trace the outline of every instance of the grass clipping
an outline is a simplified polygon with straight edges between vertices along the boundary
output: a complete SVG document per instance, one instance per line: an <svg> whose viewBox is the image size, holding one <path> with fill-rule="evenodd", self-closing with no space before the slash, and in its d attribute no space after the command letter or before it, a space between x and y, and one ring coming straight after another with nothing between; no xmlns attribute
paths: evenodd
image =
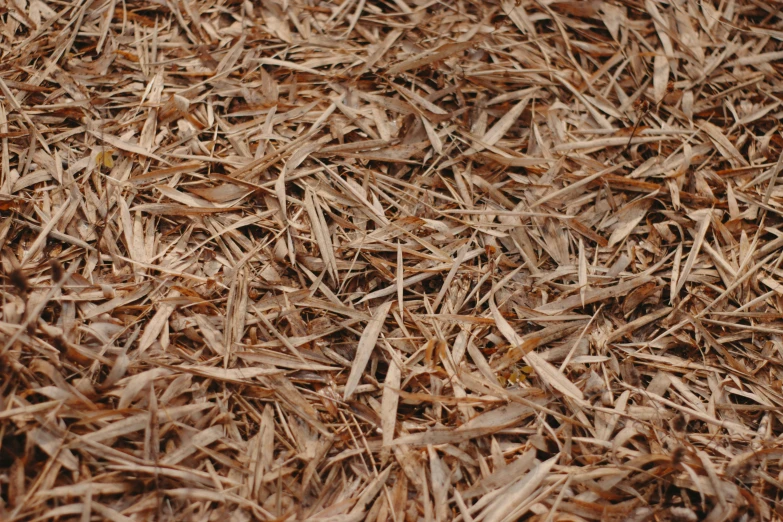
<svg viewBox="0 0 783 522"><path fill-rule="evenodd" d="M383 521L782 520L783 190L781 186L781 20L773 1L532 1L305 0L141 2L16 0L0 8L0 258L3 287L0 322L0 520L256 520Z"/></svg>

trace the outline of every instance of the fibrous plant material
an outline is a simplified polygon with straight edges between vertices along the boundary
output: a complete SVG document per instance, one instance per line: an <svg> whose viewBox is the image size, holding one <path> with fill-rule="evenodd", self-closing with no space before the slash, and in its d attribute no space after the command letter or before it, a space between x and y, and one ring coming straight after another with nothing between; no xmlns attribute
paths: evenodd
<svg viewBox="0 0 783 522"><path fill-rule="evenodd" d="M410 0L80 1L13 0L0 10L0 520L360 520L383 521L782 520L783 472L783 211L781 115L783 26L778 3L753 0L439 1Z"/></svg>

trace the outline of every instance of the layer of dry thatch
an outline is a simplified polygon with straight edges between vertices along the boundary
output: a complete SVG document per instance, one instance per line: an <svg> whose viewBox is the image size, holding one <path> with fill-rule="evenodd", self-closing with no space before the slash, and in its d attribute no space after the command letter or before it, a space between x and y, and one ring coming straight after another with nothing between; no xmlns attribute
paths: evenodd
<svg viewBox="0 0 783 522"><path fill-rule="evenodd" d="M263 0L68 1L10 0L0 7L0 240L3 292L0 328L0 519L5 520L354 520L494 522L516 520L781 520L783 401L783 190L780 186L783 25L779 1L737 0L490 1L474 0Z"/></svg>

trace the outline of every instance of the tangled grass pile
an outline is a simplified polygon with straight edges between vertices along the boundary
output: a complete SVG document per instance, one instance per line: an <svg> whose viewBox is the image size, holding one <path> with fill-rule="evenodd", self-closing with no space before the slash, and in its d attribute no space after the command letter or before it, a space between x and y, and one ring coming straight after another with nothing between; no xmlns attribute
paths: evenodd
<svg viewBox="0 0 783 522"><path fill-rule="evenodd" d="M0 445L0 519L7 521L71 520L542 521L625 520L782 520L783 452L783 189L781 153L783 22L779 2L752 0L485 1L481 0L73 0L12 0L0 7Z"/></svg>

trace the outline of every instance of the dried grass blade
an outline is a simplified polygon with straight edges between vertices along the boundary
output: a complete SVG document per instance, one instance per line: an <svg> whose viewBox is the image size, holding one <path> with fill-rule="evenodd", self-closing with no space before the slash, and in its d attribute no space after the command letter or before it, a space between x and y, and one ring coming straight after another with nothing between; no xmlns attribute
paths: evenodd
<svg viewBox="0 0 783 522"><path fill-rule="evenodd" d="M582 401L583 397L582 391L578 388L564 375L559 372L548 362L539 357L535 352L528 352L523 358L534 370L540 379L567 396L578 401ZM489 302L493 317L498 328L503 336L515 347L519 347L525 344L524 340L518 336L514 330L501 314L495 303L494 296L490 298ZM576 296L578 300L580 296Z"/></svg>
<svg viewBox="0 0 783 522"><path fill-rule="evenodd" d="M699 227L694 238L693 244L690 251L678 280L677 284L674 288L673 295L677 295L684 285L690 274L698 255L712 219L712 212L705 211L702 218L699 223Z"/></svg>
<svg viewBox="0 0 783 522"><path fill-rule="evenodd" d="M454 54L467 50L476 45L476 42L461 42L459 43L451 43L443 45L433 51L427 51L392 66L386 72L386 74L395 75L413 69L417 69L429 64L443 59Z"/></svg>
<svg viewBox="0 0 783 522"><path fill-rule="evenodd" d="M388 301L379 306L373 314L359 341L354 359L349 376L344 388L343 399L346 400L350 399L359 382L372 353L375 347L379 336L392 304L392 301Z"/></svg>

